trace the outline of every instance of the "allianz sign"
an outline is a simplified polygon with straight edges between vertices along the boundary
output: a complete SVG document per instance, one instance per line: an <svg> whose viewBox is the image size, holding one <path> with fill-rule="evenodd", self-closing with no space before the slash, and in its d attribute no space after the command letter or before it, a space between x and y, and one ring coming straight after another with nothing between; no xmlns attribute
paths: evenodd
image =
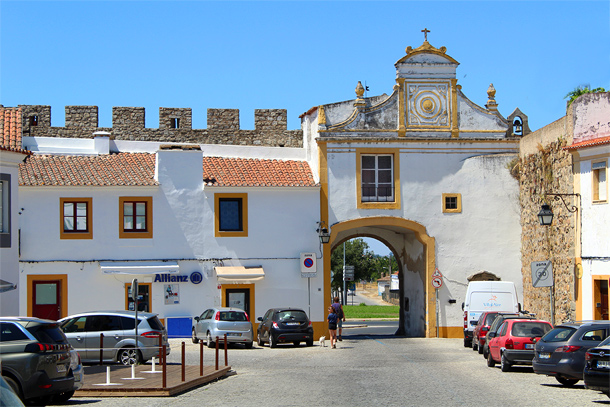
<svg viewBox="0 0 610 407"><path fill-rule="evenodd" d="M202 282L203 278L202 274L196 271L192 273L191 272L190 276L181 275L159 274L155 274L154 282L167 283L174 283L187 282L191 281L194 284L198 284Z"/></svg>

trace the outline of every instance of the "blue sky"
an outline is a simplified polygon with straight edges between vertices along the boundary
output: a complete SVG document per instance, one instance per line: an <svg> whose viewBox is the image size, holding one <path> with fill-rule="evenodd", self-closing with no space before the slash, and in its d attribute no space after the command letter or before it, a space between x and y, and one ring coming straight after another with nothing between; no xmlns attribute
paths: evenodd
<svg viewBox="0 0 610 407"><path fill-rule="evenodd" d="M494 83L500 112L506 117L518 106L528 117L533 131L565 115L565 94L579 85L610 88L610 1L588 1L323 1L181 1L66 1L0 1L0 103L6 106L40 104L52 106L52 126L63 126L65 105L98 105L100 126L110 127L112 106L138 106L146 108L146 127L158 127L158 107L192 107L194 128L205 128L207 108L240 108L241 128L253 129L254 109L287 108L289 129L300 128L299 115L316 105L353 99L358 80L370 86L369 96L390 93L395 82L395 62L404 56L406 46L418 47L423 41L422 29L429 28L428 42L437 47L447 46L447 53L461 63L456 74L466 96L479 105L486 104L488 84Z"/></svg>

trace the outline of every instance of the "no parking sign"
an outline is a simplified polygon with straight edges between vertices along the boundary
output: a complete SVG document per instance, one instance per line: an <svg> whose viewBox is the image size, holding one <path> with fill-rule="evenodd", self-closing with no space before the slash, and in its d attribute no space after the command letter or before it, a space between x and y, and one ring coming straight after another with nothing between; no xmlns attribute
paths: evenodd
<svg viewBox="0 0 610 407"><path fill-rule="evenodd" d="M316 257L315 253L301 253L300 258L301 270L301 274L302 278L314 278L317 276L316 267Z"/></svg>

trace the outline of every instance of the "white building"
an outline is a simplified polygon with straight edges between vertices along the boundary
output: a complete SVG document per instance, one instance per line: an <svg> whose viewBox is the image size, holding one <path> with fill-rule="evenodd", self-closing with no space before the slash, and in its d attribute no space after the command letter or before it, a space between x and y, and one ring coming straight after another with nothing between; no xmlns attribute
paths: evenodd
<svg viewBox="0 0 610 407"><path fill-rule="evenodd" d="M610 154L610 93L594 93L581 96L572 103L571 108L573 112L573 143L565 148L572 154L574 165L574 192L580 195L581 219L581 230L576 239L582 241L575 246L580 248L580 265L577 265L576 276L579 282L577 293L577 313L585 320L609 320L609 305L608 288L610 276L610 207L608 203L608 170Z"/></svg>

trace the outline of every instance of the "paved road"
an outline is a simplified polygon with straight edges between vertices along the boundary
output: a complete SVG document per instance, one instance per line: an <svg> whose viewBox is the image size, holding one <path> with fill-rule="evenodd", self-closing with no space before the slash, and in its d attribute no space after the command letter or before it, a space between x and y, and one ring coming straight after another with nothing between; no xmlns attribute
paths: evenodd
<svg viewBox="0 0 610 407"><path fill-rule="evenodd" d="M229 350L229 362L235 371L234 375L172 398L74 398L67 405L96 407L117 406L147 407L152 406L272 406L415 406L557 406L610 405L610 400L604 395L585 389L581 382L572 388L565 388L551 378L534 374L530 367L515 367L513 372L504 373L498 368L488 368L480 354L464 347L461 339L398 338L392 335L372 335L364 334L346 336L337 349L286 345L274 349L254 347L253 349L233 348ZM196 364L198 345L187 345L187 363ZM176 344L169 361L177 361L180 353ZM205 357L209 364L213 353L209 351Z"/></svg>

